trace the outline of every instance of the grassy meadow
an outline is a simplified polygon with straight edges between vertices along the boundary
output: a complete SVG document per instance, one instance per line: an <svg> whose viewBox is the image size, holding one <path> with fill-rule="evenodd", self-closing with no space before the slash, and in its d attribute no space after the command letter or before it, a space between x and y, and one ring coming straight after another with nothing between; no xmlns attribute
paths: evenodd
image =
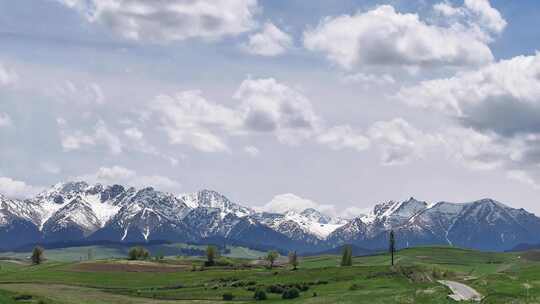
<svg viewBox="0 0 540 304"><path fill-rule="evenodd" d="M540 254L532 252L524 253L490 253L447 247L419 247L401 250L397 253L396 266L389 266L389 256L385 254L354 258L352 267L339 267L341 257L332 255L301 258L298 270L292 270L289 265L280 263L278 267L268 269L263 261L254 259L262 253L240 248L231 249L231 255L239 257L222 257L220 266L204 267L204 258L169 256L159 261L128 261L124 258L102 258L96 251L96 259L91 261L68 261L64 258L54 259L59 253L45 251L48 260L42 265L32 265L19 261L0 261L0 303L56 303L60 304L129 303L225 303L222 296L228 293L234 296L232 303L257 303L254 298L254 290L265 290L268 299L264 303L417 303L456 303L448 298L450 290L436 281L441 279L461 282L474 288L484 296L482 303L540 303ZM301 290L299 298L283 300L280 291L294 286Z"/></svg>

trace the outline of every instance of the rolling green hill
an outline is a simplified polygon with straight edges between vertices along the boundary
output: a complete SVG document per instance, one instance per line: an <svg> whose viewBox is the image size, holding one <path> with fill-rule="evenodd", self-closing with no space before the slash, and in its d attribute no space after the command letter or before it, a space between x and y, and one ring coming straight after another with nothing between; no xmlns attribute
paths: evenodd
<svg viewBox="0 0 540 304"><path fill-rule="evenodd" d="M280 293L266 292L269 303L408 303L455 303L448 298L449 289L436 281L441 279L461 282L474 288L484 296L483 303L537 303L540 299L540 262L528 258L530 253L490 253L447 247L418 247L399 251L397 255L397 266L388 266L389 258L386 254L354 258L352 267L339 267L340 256L331 255L301 258L299 269L293 272L286 263L271 270L266 268L263 261L235 258L227 258L227 266L203 267L202 258L167 258L162 262L144 261L128 261L121 259L108 259L78 262L52 261L36 266L4 261L0 262L0 301L3 297L11 301L15 294L32 295L35 302L67 304L80 303L222 303L223 293L232 293L235 301L243 303L254 303L254 289L279 292L281 288L296 286L302 290L298 299L283 300Z"/></svg>

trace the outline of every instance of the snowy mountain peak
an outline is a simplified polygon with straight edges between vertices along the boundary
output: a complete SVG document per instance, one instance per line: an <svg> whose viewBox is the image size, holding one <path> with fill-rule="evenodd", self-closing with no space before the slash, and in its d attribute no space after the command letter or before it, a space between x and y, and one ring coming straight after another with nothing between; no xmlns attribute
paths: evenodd
<svg viewBox="0 0 540 304"><path fill-rule="evenodd" d="M332 218L324 214L317 210L312 208L309 208L304 210L299 214L313 221L323 224L328 224L332 222Z"/></svg>
<svg viewBox="0 0 540 304"><path fill-rule="evenodd" d="M347 221L329 216L314 208L278 213L256 212L252 209L233 202L216 191L206 190L176 196L150 187L139 189L125 187L121 185L91 185L85 182L70 182L57 184L32 199L23 200L9 199L0 194L0 247L22 245L26 243L77 240L145 241L156 240L185 241L203 241L209 238L221 238L288 249L306 248L310 250L333 247L345 244L353 244L368 248L382 248L386 246L388 231L393 229L405 246L424 244L444 244L492 250L507 250L520 243L540 241L540 219L522 209L514 209L492 199L485 199L463 204L441 202L429 205L412 197L402 202L390 201L376 205L370 213Z"/></svg>
<svg viewBox="0 0 540 304"><path fill-rule="evenodd" d="M206 189L193 193L189 193L181 195L178 198L191 208L196 208L200 207L205 208L213 208L221 210L222 217L225 217L227 214L232 213L239 217L242 217L256 213L251 209L232 202L228 198L221 194L215 191Z"/></svg>

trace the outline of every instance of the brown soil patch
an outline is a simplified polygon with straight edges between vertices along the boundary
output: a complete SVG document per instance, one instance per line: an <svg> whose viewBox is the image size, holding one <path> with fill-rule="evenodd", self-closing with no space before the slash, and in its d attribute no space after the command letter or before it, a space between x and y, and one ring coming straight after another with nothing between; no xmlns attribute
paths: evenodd
<svg viewBox="0 0 540 304"><path fill-rule="evenodd" d="M74 266L71 269L75 271L92 272L159 272L166 273L184 271L191 268L185 265L172 265L152 263L145 262L123 263L93 263L88 262L84 263L81 263Z"/></svg>
<svg viewBox="0 0 540 304"><path fill-rule="evenodd" d="M524 252L522 255L523 258L530 261L536 261L534 262L540 261L540 250L532 250L530 251Z"/></svg>

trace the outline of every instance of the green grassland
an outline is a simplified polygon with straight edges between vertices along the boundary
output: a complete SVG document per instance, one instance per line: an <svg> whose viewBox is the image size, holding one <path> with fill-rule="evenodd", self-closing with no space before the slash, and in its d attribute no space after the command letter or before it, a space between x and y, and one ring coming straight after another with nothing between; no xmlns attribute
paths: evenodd
<svg viewBox="0 0 540 304"><path fill-rule="evenodd" d="M90 251L94 259L109 259L122 258L126 257L129 247L118 245L96 245L94 246L88 246L70 247L58 249L51 249L47 250L47 258L50 260L68 262L82 261L87 260L89 251ZM180 256L184 255L184 249L192 249L205 250L207 246L181 243L174 243L170 244L161 244L148 246L147 249L154 255L162 254L169 257ZM264 252L254 250L243 247L229 246L230 253L224 254L224 256L235 258L257 258L265 255ZM32 252L0 252L0 258L5 257L9 257L23 259L28 258Z"/></svg>
<svg viewBox="0 0 540 304"><path fill-rule="evenodd" d="M250 252L254 258L262 254L237 247L231 254L240 258L228 257L222 266L204 267L202 258L184 257L169 257L162 261L128 262L124 259L102 259L94 261L70 261L49 259L45 264L35 266L17 262L0 261L0 303L56 303L60 304L89 303L223 303L223 293L232 293L236 303L257 303L253 298L254 289L268 290L296 285L302 289L299 298L284 301L279 293L267 293L269 303L420 303L456 303L448 298L449 290L436 281L440 279L462 282L478 290L484 297L483 303L540 303L540 255L533 253L490 253L447 247L418 247L399 251L397 255L397 266L389 266L389 256L385 254L363 257L354 257L352 267L339 267L340 257L331 255L302 258L298 270L294 271L287 265L268 269L255 260L247 259ZM31 295L32 300L24 302L13 300L16 295Z"/></svg>

